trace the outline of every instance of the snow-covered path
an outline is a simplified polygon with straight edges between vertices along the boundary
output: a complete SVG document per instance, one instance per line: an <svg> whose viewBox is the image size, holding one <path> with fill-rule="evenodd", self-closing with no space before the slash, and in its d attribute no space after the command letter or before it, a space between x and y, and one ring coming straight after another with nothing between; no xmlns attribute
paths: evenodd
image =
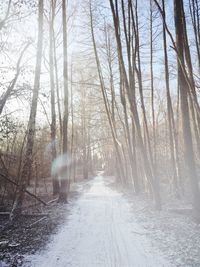
<svg viewBox="0 0 200 267"><path fill-rule="evenodd" d="M44 267L98 267L142 267L146 266L151 267L170 266L159 254L159 252L152 248L143 230L140 226L133 222L133 216L130 203L119 193L108 187L109 179L101 176L98 176L88 183L90 183L90 189L83 193L83 195L79 198L65 224L57 235L53 239L47 250L41 255L35 255L31 266Z"/></svg>

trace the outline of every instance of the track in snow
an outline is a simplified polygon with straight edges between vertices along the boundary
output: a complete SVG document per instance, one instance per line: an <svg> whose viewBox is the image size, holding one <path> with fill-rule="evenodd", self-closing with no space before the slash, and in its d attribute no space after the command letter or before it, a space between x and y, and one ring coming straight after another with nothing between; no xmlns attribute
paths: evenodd
<svg viewBox="0 0 200 267"><path fill-rule="evenodd" d="M106 186L110 183L109 178L98 176L89 182L91 188L82 195L74 206L71 214L66 221L66 223L55 237L43 255L37 255L33 257L31 266L38 267L117 267L150 267L171 266L151 247L143 229L132 220L133 216L130 203L119 193Z"/></svg>

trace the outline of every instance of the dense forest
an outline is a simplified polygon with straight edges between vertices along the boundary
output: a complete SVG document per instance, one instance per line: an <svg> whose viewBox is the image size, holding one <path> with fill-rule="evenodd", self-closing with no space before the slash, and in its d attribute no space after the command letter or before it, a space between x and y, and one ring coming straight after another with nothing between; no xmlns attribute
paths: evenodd
<svg viewBox="0 0 200 267"><path fill-rule="evenodd" d="M86 0L82 1L52 0L0 0L0 216L6 216L6 220L15 225L17 218L34 207L56 201L61 204L68 203L71 187L74 183L90 179L99 171L103 171L105 176L115 176L117 187L131 192L132 196L145 196L153 203L156 210L164 210L167 204L175 202L182 203L191 209L196 222L200 221L200 108L199 99L200 77L200 0Z"/></svg>
<svg viewBox="0 0 200 267"><path fill-rule="evenodd" d="M36 215L36 219L31 226L48 219L42 209L56 202L56 208L67 206L75 184L81 185L100 173L107 177L115 177L114 186L121 192L128 192L132 199L141 198L150 204L151 209L161 212L169 208L176 213L181 213L199 224L200 220L200 109L199 99L200 79L200 0L73 0L0 0L0 213L1 231L7 231L19 223L18 219ZM95 183L105 190L98 175ZM6 242L0 240L0 248ZM107 265L90 265L94 266L109 266Z"/></svg>
<svg viewBox="0 0 200 267"><path fill-rule="evenodd" d="M1 64L0 84L1 88L0 105L0 146L1 206L10 210L10 220L22 212L24 196L31 186L33 197L37 199L37 187L51 176L52 182L51 194L59 195L59 202L66 202L70 184L78 177L87 178L99 169L103 169L109 175L117 175L117 182L124 187L132 188L133 194L147 193L154 200L156 209L162 209L162 204L169 198L185 199L192 204L196 217L200 216L199 166L200 162L200 110L199 106L200 30L199 0L189 0L160 1L154 0L135 1L123 0L70 2L57 0L41 1L22 1L10 0L1 2L0 42Z"/></svg>

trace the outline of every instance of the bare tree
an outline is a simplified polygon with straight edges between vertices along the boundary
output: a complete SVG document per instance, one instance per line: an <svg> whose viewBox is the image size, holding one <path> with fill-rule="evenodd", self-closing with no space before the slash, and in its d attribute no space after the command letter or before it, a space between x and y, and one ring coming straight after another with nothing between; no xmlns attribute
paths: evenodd
<svg viewBox="0 0 200 267"><path fill-rule="evenodd" d="M23 49L17 62L16 71L15 77L13 79L8 87L6 91L0 98L0 116L2 112L7 100L8 100L10 96L14 89L17 82L18 78L20 74L21 67L20 65L25 52L29 46L31 44L28 42Z"/></svg>
<svg viewBox="0 0 200 267"><path fill-rule="evenodd" d="M144 167L147 179L148 179L150 187L153 190L154 194L156 207L159 209L161 208L161 203L159 190L157 180L153 173L152 158L151 150L150 149L150 145L149 148L150 160L148 159L147 152L144 146L140 124L139 116L137 108L136 100L134 94L134 88L131 86L129 84L124 61L122 50L122 46L121 41L119 29L119 21L118 8L117 1L115 1L115 6L112 0L110 0L110 4L113 17L113 21L115 29L115 31L117 46L119 61L120 66L128 97L131 110L131 115L133 118L135 126L136 127L139 146L141 150L142 155L144 162ZM140 83L139 87L140 89L140 94L142 94L141 71L141 69L136 71L138 75L138 82ZM143 102L142 103L142 108L145 121L145 126L146 132L148 135L148 130L146 118L145 114L145 109L144 102ZM131 2L129 2L130 6L132 6ZM140 59L139 55L138 57L138 61ZM141 100L144 101L142 96ZM136 28L137 30L135 31L138 31L138 27ZM132 18L133 16L133 11L132 13Z"/></svg>
<svg viewBox="0 0 200 267"><path fill-rule="evenodd" d="M43 37L43 0L39 0L38 4L39 6L38 29L37 53L36 59L35 74L33 92L31 107L29 121L28 126L26 146L25 151L25 155L21 173L20 186L14 202L12 210L10 215L10 219L13 220L16 216L20 214L22 209L22 205L26 188L30 177L32 162L32 157L34 142L35 129L36 119L38 96L40 85L41 63L42 59Z"/></svg>
<svg viewBox="0 0 200 267"><path fill-rule="evenodd" d="M187 167L191 185L193 198L193 205L196 216L200 217L200 205L199 207L200 199L200 194L196 169L195 162L193 146L191 127L190 121L189 110L188 95L189 90L187 81L183 71L182 67L185 63L184 54L184 36L185 30L183 22L184 17L183 0L174 0L174 17L176 33L176 42L178 57L178 67L177 65L178 71L178 82L180 93L182 121L183 134L184 144L184 149L185 163Z"/></svg>

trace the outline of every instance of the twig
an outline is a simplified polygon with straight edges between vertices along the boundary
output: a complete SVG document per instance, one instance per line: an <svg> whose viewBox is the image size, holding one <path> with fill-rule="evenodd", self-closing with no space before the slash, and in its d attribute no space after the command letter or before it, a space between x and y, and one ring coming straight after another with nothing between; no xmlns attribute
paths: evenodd
<svg viewBox="0 0 200 267"><path fill-rule="evenodd" d="M29 225L27 228L29 228L44 220L45 219L47 218L45 217L43 217L38 220Z"/></svg>

